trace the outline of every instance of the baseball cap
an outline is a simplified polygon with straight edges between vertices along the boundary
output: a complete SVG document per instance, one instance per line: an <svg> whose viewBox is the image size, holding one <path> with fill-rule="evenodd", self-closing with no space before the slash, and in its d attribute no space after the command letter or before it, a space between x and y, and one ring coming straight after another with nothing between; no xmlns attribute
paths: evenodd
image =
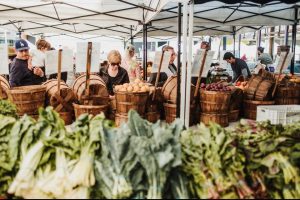
<svg viewBox="0 0 300 200"><path fill-rule="evenodd" d="M17 40L15 44L15 47L16 51L27 50L29 49L28 42L27 44L26 40L20 39L21 40Z"/></svg>

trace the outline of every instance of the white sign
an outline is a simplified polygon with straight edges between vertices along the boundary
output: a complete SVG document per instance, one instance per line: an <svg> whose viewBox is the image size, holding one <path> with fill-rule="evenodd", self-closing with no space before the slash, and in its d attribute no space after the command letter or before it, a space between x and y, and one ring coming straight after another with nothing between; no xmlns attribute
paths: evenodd
<svg viewBox="0 0 300 200"><path fill-rule="evenodd" d="M45 62L46 74L53 74L58 72L58 63L59 51L57 50L53 50L51 51L47 51L46 54ZM64 49L62 52L62 57L61 72L64 72L73 71L73 51L68 49Z"/></svg>
<svg viewBox="0 0 300 200"><path fill-rule="evenodd" d="M201 69L203 58L204 60L205 50L203 49L199 49L196 54L194 60L192 68L192 77L198 77L200 72L200 67ZM215 52L213 51L208 51L207 54L203 70L202 75L202 77L206 77L210 68Z"/></svg>
<svg viewBox="0 0 300 200"><path fill-rule="evenodd" d="M0 60L0 74L9 74L8 64L9 66L8 59L8 48L7 44L0 44L0 58L3 58L1 59Z"/></svg>
<svg viewBox="0 0 300 200"><path fill-rule="evenodd" d="M294 54L291 51L288 55L287 54L287 52L282 52L280 55L280 57L277 64L276 69L276 73L279 73L280 71L280 69L282 66L283 65L282 71L286 70L291 62L292 59ZM287 58L286 59L284 64L283 64L285 57ZM288 56L286 57L286 55Z"/></svg>
<svg viewBox="0 0 300 200"><path fill-rule="evenodd" d="M168 51L165 51L164 54L163 60L161 68L161 72L164 72L168 73L170 71L168 67L170 62L171 56L172 53ZM160 66L160 61L162 56L162 52L161 51L157 51L156 53L155 51L155 56L153 65L152 69L152 73L156 73L158 72L159 64Z"/></svg>
<svg viewBox="0 0 300 200"><path fill-rule="evenodd" d="M87 58L88 44L87 42L85 43L77 43L76 65L76 73L79 73L86 72L87 62ZM100 43L97 43L93 42L92 45L92 49L91 68L91 72L99 72L100 68Z"/></svg>

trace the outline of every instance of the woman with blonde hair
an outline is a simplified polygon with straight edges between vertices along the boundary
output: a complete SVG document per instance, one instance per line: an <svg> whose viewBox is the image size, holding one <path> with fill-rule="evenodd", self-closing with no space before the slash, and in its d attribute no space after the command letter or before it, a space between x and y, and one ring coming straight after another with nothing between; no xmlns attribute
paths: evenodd
<svg viewBox="0 0 300 200"><path fill-rule="evenodd" d="M121 55L118 50L114 50L110 51L107 57L108 61L109 64L107 68L102 68L100 71L100 75L106 84L108 90L110 95L114 95L113 89L115 85L121 85L125 83L129 83L129 79L127 71L122 67L120 66L122 59L121 60Z"/></svg>
<svg viewBox="0 0 300 200"><path fill-rule="evenodd" d="M135 59L134 57L135 53L135 49L133 45L129 44L126 48L125 50L125 54L123 59L122 62L121 66L127 70L129 77L130 81L134 81L136 79L141 79L141 72L140 67L138 63Z"/></svg>

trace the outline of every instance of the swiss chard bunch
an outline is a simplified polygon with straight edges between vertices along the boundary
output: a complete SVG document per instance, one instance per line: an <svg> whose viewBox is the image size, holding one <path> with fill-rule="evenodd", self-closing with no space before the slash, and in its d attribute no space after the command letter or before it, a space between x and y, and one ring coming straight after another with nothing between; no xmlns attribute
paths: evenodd
<svg viewBox="0 0 300 200"><path fill-rule="evenodd" d="M138 158L138 162L143 168L145 172L148 185L147 188L147 199L158 199L163 198L164 193L167 180L169 176L172 169L178 167L182 164L181 159L181 146L179 141L181 130L182 132L183 126L180 121L175 121L172 125L162 124L159 122L155 124L151 124L145 120L143 120L135 111L129 111L129 117L128 126L132 134L131 139L131 147L134 151Z"/></svg>

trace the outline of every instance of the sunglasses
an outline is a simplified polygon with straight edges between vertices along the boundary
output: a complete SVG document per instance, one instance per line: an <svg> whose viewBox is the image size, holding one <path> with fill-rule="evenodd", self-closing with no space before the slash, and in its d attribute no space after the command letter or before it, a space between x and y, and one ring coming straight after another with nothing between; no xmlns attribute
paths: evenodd
<svg viewBox="0 0 300 200"><path fill-rule="evenodd" d="M121 64L119 63L111 63L112 66L115 66Z"/></svg>

